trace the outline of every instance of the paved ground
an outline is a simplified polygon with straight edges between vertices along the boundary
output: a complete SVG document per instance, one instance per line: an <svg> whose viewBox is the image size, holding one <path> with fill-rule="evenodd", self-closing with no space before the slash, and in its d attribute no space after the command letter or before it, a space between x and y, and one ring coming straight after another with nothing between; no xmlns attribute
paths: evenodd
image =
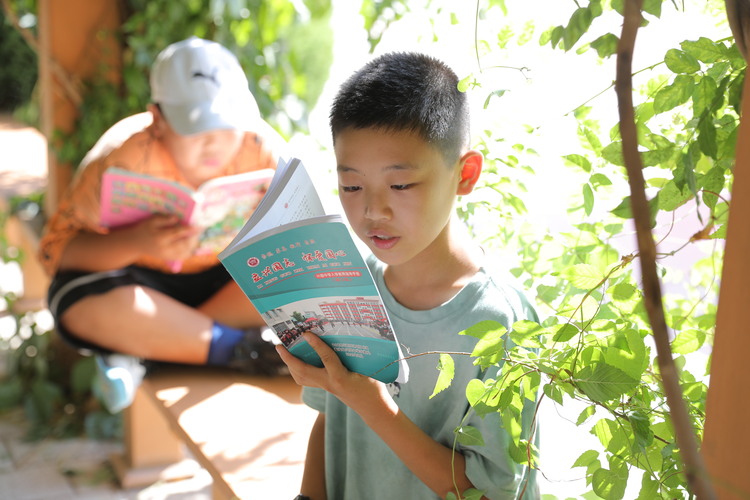
<svg viewBox="0 0 750 500"><path fill-rule="evenodd" d="M122 443L94 440L85 438L65 440L24 441L26 426L22 411L0 412L0 500L210 500L211 480L207 472L201 471L193 479L152 485L143 489L123 490L118 488L108 463L109 457L123 451ZM25 195L43 190L46 182L47 162L46 141L38 131L14 122L7 116L0 115L0 199L12 194ZM16 290L20 289L20 274L17 267L0 263L0 288ZM3 331L2 311L0 311L0 335Z"/></svg>

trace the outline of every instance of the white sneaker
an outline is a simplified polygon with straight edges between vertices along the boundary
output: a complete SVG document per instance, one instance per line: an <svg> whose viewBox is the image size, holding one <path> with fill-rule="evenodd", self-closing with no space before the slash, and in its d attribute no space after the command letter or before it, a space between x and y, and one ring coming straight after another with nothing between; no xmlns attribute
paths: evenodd
<svg viewBox="0 0 750 500"><path fill-rule="evenodd" d="M104 355L96 353L95 357L97 372L93 387L95 393L111 413L118 413L132 404L136 390L141 383L146 370L141 360L132 356L117 354Z"/></svg>

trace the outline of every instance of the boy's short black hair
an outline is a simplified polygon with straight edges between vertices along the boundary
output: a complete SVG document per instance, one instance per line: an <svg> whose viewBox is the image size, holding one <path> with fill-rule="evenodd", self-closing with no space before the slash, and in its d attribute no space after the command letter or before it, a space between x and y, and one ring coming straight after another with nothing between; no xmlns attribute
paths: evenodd
<svg viewBox="0 0 750 500"><path fill-rule="evenodd" d="M376 128L385 130L414 132L441 152L449 165L458 160L469 139L469 108L467 96L458 89L458 78L453 70L439 60L424 54L409 52L396 52L383 55L371 61L349 78L341 87L333 103L330 114L330 123L334 144L339 133L348 128Z"/></svg>

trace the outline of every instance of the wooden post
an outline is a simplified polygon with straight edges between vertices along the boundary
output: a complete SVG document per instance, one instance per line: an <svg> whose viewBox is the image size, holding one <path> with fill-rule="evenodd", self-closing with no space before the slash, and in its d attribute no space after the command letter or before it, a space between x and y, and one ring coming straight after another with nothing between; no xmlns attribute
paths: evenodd
<svg viewBox="0 0 750 500"><path fill-rule="evenodd" d="M117 38L122 20L120 14L120 2L116 0L38 0L39 54L39 75L41 118L41 130L50 146L47 195L45 201L45 210L48 215L56 208L58 200L70 182L76 166L58 163L55 153L55 132L59 130L69 134L73 129L79 112L80 88L79 82L102 72L102 67L107 69L103 76L115 85L120 81L122 50Z"/></svg>
<svg viewBox="0 0 750 500"><path fill-rule="evenodd" d="M750 401L747 397L748 392L745 368L750 358L750 334L748 330L748 300L750 296L750 231L747 226L747 218L750 214L750 73L745 77L741 124L737 140L736 159L721 285L711 366L710 384L707 399L707 410L702 451L715 489L721 500L750 499L750 460L747 456L747 451L750 447Z"/></svg>

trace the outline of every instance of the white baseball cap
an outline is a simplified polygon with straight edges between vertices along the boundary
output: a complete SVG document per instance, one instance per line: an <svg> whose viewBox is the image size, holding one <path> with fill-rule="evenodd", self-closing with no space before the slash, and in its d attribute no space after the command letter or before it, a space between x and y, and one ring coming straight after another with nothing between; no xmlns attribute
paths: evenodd
<svg viewBox="0 0 750 500"><path fill-rule="evenodd" d="M152 101L158 104L169 125L180 135L191 135L221 129L251 130L260 118L257 104L248 87L248 81L236 57L226 48L215 42L193 37L170 45L160 52L152 66L150 80Z"/></svg>

